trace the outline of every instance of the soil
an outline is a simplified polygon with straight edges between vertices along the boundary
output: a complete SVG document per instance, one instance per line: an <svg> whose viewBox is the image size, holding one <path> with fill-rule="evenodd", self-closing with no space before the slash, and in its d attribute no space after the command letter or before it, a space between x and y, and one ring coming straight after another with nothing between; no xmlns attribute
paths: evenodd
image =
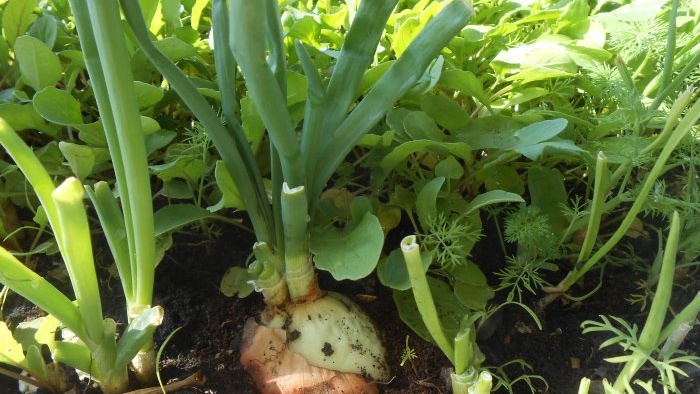
<svg viewBox="0 0 700 394"><path fill-rule="evenodd" d="M227 268L244 263L253 241L248 234L230 233L210 242L194 242L198 239L185 235L177 235L174 247L159 266L156 277L155 303L165 307L166 317L156 336L158 347L177 329L165 347L161 359L161 374L164 382L182 379L199 370L207 380L200 386L178 390L177 394L201 394L254 393L248 377L238 362L242 327L246 319L257 314L263 306L261 297L256 294L244 299L228 298L221 294L218 287L220 279ZM534 392L560 394L576 393L581 376L596 379L615 377L618 366L604 362L602 358L620 353L618 347L598 351L598 345L609 337L604 334L581 334L581 321L598 318L599 314L615 315L638 324L643 324L643 315L637 306L631 306L624 298L639 291L634 285L638 275L626 269L611 268L606 272L604 285L594 296L579 303L552 303L542 317L543 327L540 331L526 312L518 307L509 307L500 315L493 334L478 343L486 357L485 365L497 366L514 359L521 359L532 365L532 372L513 366L505 369L512 381L525 373L541 376L549 384L533 378ZM389 291L373 276L358 282L335 282L320 272L320 282L323 288L340 292L356 300L376 322L385 337L394 379L380 388L383 393L448 393L449 361L436 347L422 340L401 322ZM103 270L105 314L124 322L123 303L118 281ZM16 296L11 296L5 306L5 319L12 328L20 321L38 316L38 311ZM698 278L684 278L685 292L679 290L681 306L700 286ZM700 378L680 380L683 393L700 393ZM17 383L13 380L0 375L0 394L17 393ZM684 348L697 351L700 338L697 328L685 339ZM401 366L401 357L407 338L417 357ZM485 250L475 256L478 261L503 261L502 257L490 250ZM530 393L528 386L522 382L513 385L513 393ZM99 393L81 381L75 391L81 393ZM39 263L38 272L51 270L56 263ZM577 294L582 294L596 283L585 283L583 287L573 290Z"/></svg>

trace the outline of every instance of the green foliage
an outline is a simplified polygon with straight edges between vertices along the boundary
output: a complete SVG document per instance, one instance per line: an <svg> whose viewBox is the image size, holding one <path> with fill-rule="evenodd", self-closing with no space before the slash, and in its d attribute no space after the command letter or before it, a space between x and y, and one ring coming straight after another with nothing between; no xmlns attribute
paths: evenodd
<svg viewBox="0 0 700 394"><path fill-rule="evenodd" d="M416 359L417 355L415 349L411 348L409 345L409 336L406 336L406 341L404 349L402 353L401 358L400 366L404 366L406 362L412 362L412 360Z"/></svg>
<svg viewBox="0 0 700 394"><path fill-rule="evenodd" d="M122 56L133 76L119 83L134 90L135 128L143 138L156 204L167 205L155 214L156 263L172 238L168 234L193 222L221 220L240 227L242 211L252 214L253 228L278 256L285 254L283 227L278 216L282 181L305 186L310 197L309 245L317 267L329 271L336 279L359 279L376 270L381 283L394 290L398 308L409 325L428 337L409 301L410 278L399 249L381 256L384 236L402 232L415 233L423 246L421 261L440 316L444 307L452 313L442 322L451 336L462 316L489 312L495 293L503 292L507 302L523 302L544 288L550 291L540 306L569 291L574 282L609 263L649 271L641 300L648 303L660 271L660 259L653 265L627 244L629 229L650 228L650 222L666 222L678 211L682 224L678 245L679 270L696 270L700 248L697 116L697 93L684 90L700 81L700 27L697 2L621 1L508 2L475 0L472 20L427 55L423 33L451 2L425 0L389 2L300 1L276 3L273 13L283 16L276 27L263 20L230 22L227 1L125 1L143 12L143 31L113 31L128 44ZM112 122L98 111L99 74L88 75L89 49L78 38L72 12L66 1L7 0L0 4L0 115L31 147L51 179L75 176L85 186L103 226L116 261L128 261L125 226L120 209L130 190L119 185L119 156L107 146ZM0 161L0 237L33 230L30 253L57 253L60 243L49 236L51 209L44 206L13 163ZM221 281L226 295L250 295L257 271L233 266ZM246 40L242 30L210 29L214 25L258 30L255 37L269 37L266 47ZM35 220L14 225L6 214L16 207L35 214ZM503 258L476 259L498 253L473 253L482 248L493 248L500 241ZM331 195L340 189L348 201ZM556 270L574 264L569 274ZM387 19L373 27L369 20ZM499 283L487 283L494 274Z"/></svg>

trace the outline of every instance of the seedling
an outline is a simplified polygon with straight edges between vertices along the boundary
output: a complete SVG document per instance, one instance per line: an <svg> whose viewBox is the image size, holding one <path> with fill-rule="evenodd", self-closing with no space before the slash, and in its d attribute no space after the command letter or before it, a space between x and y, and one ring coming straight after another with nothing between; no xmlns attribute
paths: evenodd
<svg viewBox="0 0 700 394"><path fill-rule="evenodd" d="M665 249L663 253L663 263L655 295L650 308L649 314L640 334L637 336L637 325L631 325L620 318L601 316L602 322L586 321L582 323L583 333L596 332L612 332L614 336L601 344L601 348L616 344L621 346L628 354L605 359L609 362L625 364L613 385L606 384L606 393L634 392L631 384L636 373L648 361L659 371L661 381L664 386L664 392L670 390L677 393L675 374L686 375L676 364L687 363L698 366L699 357L685 354L675 355L678 347L700 312L700 292L664 327L664 323L668 310L673 286L676 263L676 255L681 225L677 211L673 216ZM579 392L587 393L587 381L583 381ZM642 387L650 387L647 383L641 382Z"/></svg>
<svg viewBox="0 0 700 394"><path fill-rule="evenodd" d="M406 362L411 362L411 365L413 360L417 358L417 355L415 349L414 349L409 346L409 337L407 334L406 339L406 341L404 349L402 353L401 359L400 366L404 366Z"/></svg>
<svg viewBox="0 0 700 394"><path fill-rule="evenodd" d="M480 368L484 358L476 343L475 329L468 315L462 317L459 333L453 338L449 338L443 329L442 324L431 293L430 287L423 268L423 263L418 245L415 236L408 236L402 240L401 247L406 263L416 304L426 328L430 335L437 345L453 364L456 371L451 375L452 389L455 394L464 394L468 393L481 394L490 393L492 384L492 377L489 372Z"/></svg>

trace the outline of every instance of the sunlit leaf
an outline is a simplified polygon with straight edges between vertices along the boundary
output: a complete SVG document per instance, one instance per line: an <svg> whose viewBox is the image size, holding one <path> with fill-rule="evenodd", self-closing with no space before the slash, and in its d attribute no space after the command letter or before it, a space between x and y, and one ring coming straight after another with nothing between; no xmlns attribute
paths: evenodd
<svg viewBox="0 0 700 394"><path fill-rule="evenodd" d="M411 284L404 257L400 249L394 249L386 259L381 260L377 266L377 275L380 281L383 285L396 290L408 290L411 288ZM426 273L431 262L429 254L425 252L421 253L424 270Z"/></svg>
<svg viewBox="0 0 700 394"><path fill-rule="evenodd" d="M61 141L58 145L74 175L82 181L91 173L95 163L95 154L91 148L87 146Z"/></svg>
<svg viewBox="0 0 700 394"><path fill-rule="evenodd" d="M337 280L351 279L356 280L363 278L370 274L376 266L380 255L384 240L384 235L380 223L376 216L368 211L356 225L346 229L324 228L312 231L310 247L314 257L314 261L317 268L329 272Z"/></svg>
<svg viewBox="0 0 700 394"><path fill-rule="evenodd" d="M218 218L219 216L205 209L195 205L189 204L171 204L157 210L154 214L154 235L159 236L174 231L189 224L203 220L209 220Z"/></svg>
<svg viewBox="0 0 700 394"><path fill-rule="evenodd" d="M251 294L254 290L254 286L249 282L255 279L255 278L249 274L245 268L234 266L227 270L222 277L220 285L220 290L225 296L230 297L236 295L240 298L244 298Z"/></svg>
<svg viewBox="0 0 700 394"><path fill-rule="evenodd" d="M30 25L35 21L37 17L33 12L37 4L37 0L10 0L5 3L4 10L2 17L2 34L10 45L14 45L17 37L25 33Z"/></svg>
<svg viewBox="0 0 700 394"><path fill-rule="evenodd" d="M22 36L17 38L15 45L15 53L20 69L23 78L29 86L38 91L46 87L55 85L60 79L62 75L62 67L57 55L43 42L38 39L31 36Z"/></svg>
<svg viewBox="0 0 700 394"><path fill-rule="evenodd" d="M48 121L65 126L71 126L83 123L80 104L69 92L50 86L38 92L34 98L34 107L39 114Z"/></svg>

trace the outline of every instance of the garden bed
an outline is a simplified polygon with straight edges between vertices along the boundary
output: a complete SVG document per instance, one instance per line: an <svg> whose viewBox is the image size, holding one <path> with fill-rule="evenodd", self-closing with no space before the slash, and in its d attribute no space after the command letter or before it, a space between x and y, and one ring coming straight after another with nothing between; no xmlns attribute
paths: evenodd
<svg viewBox="0 0 700 394"><path fill-rule="evenodd" d="M166 318L155 336L159 346L174 330L179 329L165 346L161 361L161 374L164 383L185 378L200 371L205 380L202 385L179 390L177 394L245 394L256 393L248 376L238 361L242 328L246 320L257 315L263 306L260 296L255 294L243 299L225 297L218 288L223 273L233 265L245 261L251 239L249 234L228 230L217 239L206 240L198 236L178 236L176 244L158 268L155 302L166 309ZM617 348L599 350L597 346L610 336L603 334L581 334L581 322L597 318L601 314L621 317L631 323L641 324L646 314L625 300L630 294L639 293L636 282L642 277L624 268L610 268L605 277L606 285L592 297L577 303L553 303L542 316L543 329L539 330L529 315L519 308L507 308L493 319L493 331L487 339L479 340L479 344L486 357L485 366L500 366L511 360L520 359L528 363L533 370L524 370L514 365L506 370L511 380L529 373L537 393L562 394L576 393L581 377L614 379L619 368L602 360L619 353ZM391 382L381 386L381 392L388 394L409 393L449 393L449 373L451 365L439 349L417 336L400 319L389 289L380 284L374 275L357 282L346 281L339 283L332 281L326 273L320 273L322 287L346 294L358 302L380 327L389 353L389 362L394 376ZM104 295L106 309L110 316L120 316L124 320L123 302L116 279L110 276L108 270L102 270L102 282L105 290L113 290ZM5 306L7 321L13 324L38 315L38 310L13 294ZM679 291L673 302L683 306L700 286L700 280L685 277L679 282L685 289ZM502 262L496 247L483 242L475 251L477 257ZM694 379L683 379L679 386L683 393L696 393L700 387L700 379L696 374ZM16 381L0 376L0 394L17 394ZM697 349L700 345L700 332L693 330L683 345L688 349ZM417 357L401 366L403 352L406 347L406 336ZM85 386L85 381L77 382L77 393L96 394L100 391ZM513 393L531 392L522 381L513 387ZM575 290L582 293L593 286L593 282ZM654 377L654 371L647 369L641 373L647 377ZM38 263L49 271L54 265ZM538 379L537 374L548 383L548 388Z"/></svg>

